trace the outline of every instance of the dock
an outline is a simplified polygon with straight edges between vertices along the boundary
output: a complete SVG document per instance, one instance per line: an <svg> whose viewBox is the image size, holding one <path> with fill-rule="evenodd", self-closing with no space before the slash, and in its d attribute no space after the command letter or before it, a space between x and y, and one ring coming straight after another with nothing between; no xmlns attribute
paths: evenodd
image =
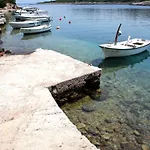
<svg viewBox="0 0 150 150"><path fill-rule="evenodd" d="M75 88L75 80L79 81L80 85L86 84L86 81L90 80L91 81L99 80L101 73L101 69L87 64L51 50L47 50L37 49L36 51L30 54L26 55L13 55L0 57L0 150L97 150L97 148L84 136L80 133L76 127L68 118L58 105L50 92L49 88L52 87L58 88L61 83L65 83L69 85L67 81L71 81L71 87ZM62 91L62 88L59 89Z"/></svg>

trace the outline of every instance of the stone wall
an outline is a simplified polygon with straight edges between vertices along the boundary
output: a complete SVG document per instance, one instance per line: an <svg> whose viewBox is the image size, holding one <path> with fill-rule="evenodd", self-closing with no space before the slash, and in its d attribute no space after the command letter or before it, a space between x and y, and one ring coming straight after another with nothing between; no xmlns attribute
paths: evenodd
<svg viewBox="0 0 150 150"><path fill-rule="evenodd" d="M55 99L56 101L59 105L63 105L65 102L70 101L74 101L81 98L90 90L95 90L99 88L100 86L100 81L101 71L98 71L90 74L86 74L86 75L63 82L60 83L56 85L52 86L48 88L52 95Z"/></svg>

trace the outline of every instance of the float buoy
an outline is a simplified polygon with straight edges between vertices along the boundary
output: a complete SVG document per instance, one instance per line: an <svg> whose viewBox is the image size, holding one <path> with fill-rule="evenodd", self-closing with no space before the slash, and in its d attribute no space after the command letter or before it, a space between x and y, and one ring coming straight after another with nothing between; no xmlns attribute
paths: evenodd
<svg viewBox="0 0 150 150"><path fill-rule="evenodd" d="M63 17L66 18L66 16Z"/></svg>
<svg viewBox="0 0 150 150"><path fill-rule="evenodd" d="M57 26L56 29L60 29L60 26Z"/></svg>
<svg viewBox="0 0 150 150"><path fill-rule="evenodd" d="M60 22L62 19L63 18L59 18Z"/></svg>
<svg viewBox="0 0 150 150"><path fill-rule="evenodd" d="M71 21L69 21L69 24L71 24Z"/></svg>

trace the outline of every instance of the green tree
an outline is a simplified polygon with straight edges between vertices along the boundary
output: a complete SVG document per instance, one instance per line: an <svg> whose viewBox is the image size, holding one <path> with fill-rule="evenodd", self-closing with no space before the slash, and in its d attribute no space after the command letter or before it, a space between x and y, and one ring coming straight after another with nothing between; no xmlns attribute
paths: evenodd
<svg viewBox="0 0 150 150"><path fill-rule="evenodd" d="M4 0L0 0L0 8L6 7L4 6L6 5Z"/></svg>
<svg viewBox="0 0 150 150"><path fill-rule="evenodd" d="M0 8L2 8L6 6L6 3L10 3L15 4L16 2L16 0L0 0Z"/></svg>
<svg viewBox="0 0 150 150"><path fill-rule="evenodd" d="M10 3L15 4L16 2L16 0L4 0L7 2L5 3Z"/></svg>

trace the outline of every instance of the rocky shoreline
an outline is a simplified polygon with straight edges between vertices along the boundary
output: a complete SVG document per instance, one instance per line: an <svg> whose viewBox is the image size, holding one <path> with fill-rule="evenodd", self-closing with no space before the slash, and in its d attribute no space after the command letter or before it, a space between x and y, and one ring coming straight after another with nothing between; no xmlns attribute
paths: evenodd
<svg viewBox="0 0 150 150"><path fill-rule="evenodd" d="M16 10L17 8L18 7L14 4L7 3L5 7L4 8L0 8L0 13L7 14L10 12L12 12Z"/></svg>
<svg viewBox="0 0 150 150"><path fill-rule="evenodd" d="M142 2L137 2L131 4L133 5L146 6L150 6L150 1L144 1Z"/></svg>
<svg viewBox="0 0 150 150"><path fill-rule="evenodd" d="M83 2L85 1L81 2L58 2L53 1L49 2L40 2L36 4L70 4L85 5L102 5L100 4L104 5L102 4L116 5L114 4L121 5L135 5L146 6L150 6L150 1L136 2L85 2L87 1Z"/></svg>
<svg viewBox="0 0 150 150"><path fill-rule="evenodd" d="M2 29L5 24L6 24L6 19L7 21L6 16L8 14L14 12L17 8L18 7L14 4L7 3L5 7L4 8L0 8L0 26L1 24L0 29L0 34L2 34L3 30ZM1 48L1 44L4 42L0 39L0 57L5 55L6 54L11 54L13 53L9 50L7 50L2 47Z"/></svg>

